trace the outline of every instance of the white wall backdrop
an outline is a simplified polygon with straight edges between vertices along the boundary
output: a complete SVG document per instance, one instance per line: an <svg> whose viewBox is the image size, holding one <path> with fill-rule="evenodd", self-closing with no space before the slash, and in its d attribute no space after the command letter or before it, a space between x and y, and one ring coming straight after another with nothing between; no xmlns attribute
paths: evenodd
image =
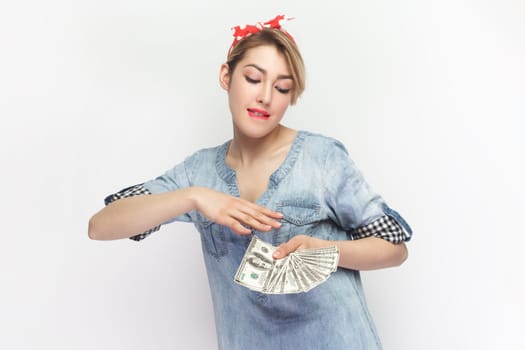
<svg viewBox="0 0 525 350"><path fill-rule="evenodd" d="M298 18L286 24L301 46L308 70L308 88L298 105L289 111L285 124L339 138L345 143L372 186L408 219L415 232L408 261L399 268L363 273L369 304L386 349L525 349L525 310L523 278L525 231L521 226L525 172L523 167L525 99L525 3L516 0L370 1L213 1L23 0L0 3L0 159L2 178L0 268L0 349L214 349L216 344L211 301L197 233L190 225L172 224L141 243L129 241L97 242L87 239L87 220L102 206L103 196L160 174L198 148L217 145L230 137L231 127L225 92L218 86L218 71L231 41L230 27L287 13Z"/></svg>

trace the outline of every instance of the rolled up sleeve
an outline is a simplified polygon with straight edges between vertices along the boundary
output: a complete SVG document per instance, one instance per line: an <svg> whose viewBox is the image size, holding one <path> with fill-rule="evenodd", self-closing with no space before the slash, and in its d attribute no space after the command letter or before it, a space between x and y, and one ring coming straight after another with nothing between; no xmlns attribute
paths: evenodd
<svg viewBox="0 0 525 350"><path fill-rule="evenodd" d="M412 233L411 228L398 212L390 208L381 196L373 191L349 155L344 145L336 141L328 153L325 166L326 172L326 187L328 204L331 209L331 218L341 227L347 231L350 239L359 239L372 236L384 239L395 244L411 240Z"/></svg>

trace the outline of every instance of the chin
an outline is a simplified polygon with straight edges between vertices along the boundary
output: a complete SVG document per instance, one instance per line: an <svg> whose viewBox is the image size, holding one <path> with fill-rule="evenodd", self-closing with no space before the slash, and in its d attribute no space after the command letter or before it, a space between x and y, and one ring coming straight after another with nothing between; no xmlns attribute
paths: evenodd
<svg viewBox="0 0 525 350"><path fill-rule="evenodd" d="M266 125L266 126L253 127L253 126L236 127L237 131L237 133L243 136L255 139L263 138L275 132L279 129L280 126L281 125L277 124L273 126Z"/></svg>

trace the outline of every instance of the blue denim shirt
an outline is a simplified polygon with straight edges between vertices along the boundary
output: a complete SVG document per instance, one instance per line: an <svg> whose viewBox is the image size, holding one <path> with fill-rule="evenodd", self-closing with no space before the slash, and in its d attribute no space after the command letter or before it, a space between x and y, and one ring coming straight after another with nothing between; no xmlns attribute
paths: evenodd
<svg viewBox="0 0 525 350"><path fill-rule="evenodd" d="M305 293L282 295L269 295L256 292L234 283L234 276L252 236L238 236L227 227L211 222L196 210L173 219L173 221L193 222L200 234L214 308L219 348L227 350L246 349L331 349L381 349L381 344L367 307L358 271L340 268L324 283ZM398 213L388 207L383 199L371 190L352 161L343 145L334 139L303 131L299 131L283 164L271 175L267 189L256 203L283 213L282 226L269 232L253 232L257 237L274 245L287 241L295 235L304 234L327 240L346 240L359 238L359 229L371 225L380 218L387 216L399 223L403 230L402 240L409 240L412 231ZM151 193L170 191L189 186L203 186L235 196L240 196L235 173L225 162L230 141L217 147L198 151L160 177L145 183L144 187Z"/></svg>

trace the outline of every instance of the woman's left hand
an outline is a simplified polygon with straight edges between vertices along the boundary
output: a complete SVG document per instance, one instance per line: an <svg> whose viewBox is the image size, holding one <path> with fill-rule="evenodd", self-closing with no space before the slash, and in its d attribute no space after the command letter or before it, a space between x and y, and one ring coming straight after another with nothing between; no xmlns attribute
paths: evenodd
<svg viewBox="0 0 525 350"><path fill-rule="evenodd" d="M404 243L398 244L391 243L381 238L375 237L368 237L356 240L334 241L324 240L305 235L299 235L278 246L273 255L274 259L280 259L295 251L304 249L328 247L336 245L339 250L339 267L356 270L370 270L398 266L406 260L408 253Z"/></svg>
<svg viewBox="0 0 525 350"><path fill-rule="evenodd" d="M305 235L297 235L288 241L279 245L273 254L273 258L280 259L285 257L289 254L295 251L299 250L317 248L327 247L334 244L334 242L323 240L309 236Z"/></svg>

